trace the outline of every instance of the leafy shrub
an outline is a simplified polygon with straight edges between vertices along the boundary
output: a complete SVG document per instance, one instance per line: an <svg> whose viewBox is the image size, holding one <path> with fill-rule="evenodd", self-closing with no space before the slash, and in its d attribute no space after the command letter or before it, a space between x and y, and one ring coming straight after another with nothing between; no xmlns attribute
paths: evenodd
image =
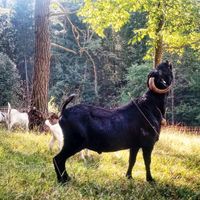
<svg viewBox="0 0 200 200"><path fill-rule="evenodd" d="M147 82L147 75L152 68L153 67L149 64L151 63L143 63L145 64L137 65L138 64L133 65L129 68L127 73L126 78L127 83L126 86L121 89L121 100L123 103L126 102L130 101L130 98L134 98L142 95L147 89L146 80Z"/></svg>
<svg viewBox="0 0 200 200"><path fill-rule="evenodd" d="M0 53L0 95L0 105L6 105L7 103L8 102L15 103L15 106L19 99L20 87L20 83L19 78L18 71L15 65L10 59L8 56L2 53Z"/></svg>

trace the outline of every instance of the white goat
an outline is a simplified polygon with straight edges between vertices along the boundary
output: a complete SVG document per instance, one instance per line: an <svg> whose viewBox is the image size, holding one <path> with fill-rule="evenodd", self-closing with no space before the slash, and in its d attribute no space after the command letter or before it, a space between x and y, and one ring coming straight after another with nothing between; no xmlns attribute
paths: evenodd
<svg viewBox="0 0 200 200"><path fill-rule="evenodd" d="M6 121L8 128L9 132L10 131L13 125L18 124L25 127L27 132L28 132L29 128L28 129L29 121L28 114L24 112L25 113L19 112L19 111L15 109L11 109L11 106L9 102L8 105L8 111Z"/></svg>
<svg viewBox="0 0 200 200"><path fill-rule="evenodd" d="M45 123L50 129L51 133L52 133L52 137L51 137L49 145L49 148L51 151L56 140L58 141L59 148L61 151L63 144L63 135L62 130L59 124L60 123L57 123L53 125L48 121L50 120L46 120Z"/></svg>
<svg viewBox="0 0 200 200"><path fill-rule="evenodd" d="M49 149L52 150L53 148L53 146L56 140L58 141L59 150L61 150L63 146L63 133L61 128L59 124L59 123L54 124L52 125L49 120L46 120L45 123L50 129L50 130L52 134L52 136L49 143ZM85 156L85 155L89 157L90 157L88 149L83 150L86 152L81 151L81 154L80 155L83 160L86 161Z"/></svg>

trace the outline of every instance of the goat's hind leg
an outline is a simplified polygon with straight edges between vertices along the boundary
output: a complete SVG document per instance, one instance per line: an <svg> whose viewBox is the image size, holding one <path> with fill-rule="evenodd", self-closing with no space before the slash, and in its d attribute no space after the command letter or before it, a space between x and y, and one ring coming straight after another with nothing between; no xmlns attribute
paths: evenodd
<svg viewBox="0 0 200 200"><path fill-rule="evenodd" d="M130 149L129 160L129 164L128 169L126 175L127 178L130 179L132 178L132 170L135 163L137 154L139 150L139 147L135 147Z"/></svg>
<svg viewBox="0 0 200 200"><path fill-rule="evenodd" d="M154 147L144 147L142 148L144 161L146 170L146 179L148 182L152 182L155 181L152 177L150 168L151 160L151 155L153 148Z"/></svg>
<svg viewBox="0 0 200 200"><path fill-rule="evenodd" d="M53 162L54 166L57 176L58 182L62 183L63 184L65 183L71 179L67 173L66 169L65 168L65 163L67 159L82 149L78 148L73 148L73 146L71 147L63 147L61 151L53 158Z"/></svg>

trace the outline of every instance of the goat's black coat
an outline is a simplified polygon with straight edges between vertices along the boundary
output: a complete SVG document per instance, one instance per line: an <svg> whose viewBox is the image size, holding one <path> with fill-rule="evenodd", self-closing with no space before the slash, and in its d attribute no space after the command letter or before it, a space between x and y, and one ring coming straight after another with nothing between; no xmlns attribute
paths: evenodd
<svg viewBox="0 0 200 200"><path fill-rule="evenodd" d="M159 136L162 118L165 112L165 104L166 94L157 94L150 90L148 90L143 96L131 102L125 106L116 109L110 110L87 105L81 104L65 109L66 105L75 97L71 95L64 105L61 113L61 117L59 122L64 134L64 145L60 153L54 157L53 161L57 175L58 181L63 183L70 179L65 169L65 163L66 159L83 149L86 148L90 149L99 153L115 151L125 149L130 149L129 165L126 177L131 178L132 169L135 162L137 153L140 148L142 147L146 170L146 178L149 182L153 180L150 170L151 154L153 147ZM154 70L149 74L148 79L153 76L155 79L155 83L156 87L163 89L167 87L171 84L173 78L172 73L171 65L167 62L159 65L156 70Z"/></svg>

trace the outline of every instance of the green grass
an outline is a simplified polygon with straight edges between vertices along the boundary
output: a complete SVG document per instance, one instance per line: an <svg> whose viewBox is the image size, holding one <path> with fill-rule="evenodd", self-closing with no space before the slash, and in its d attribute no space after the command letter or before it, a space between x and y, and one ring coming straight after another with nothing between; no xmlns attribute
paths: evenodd
<svg viewBox="0 0 200 200"><path fill-rule="evenodd" d="M179 199L200 199L200 135L181 134L174 131L166 129L162 131L159 142L155 146L152 156L152 175L156 180L156 184L150 184L145 181L145 171L141 151L138 155L136 164L133 170L133 180L128 180L125 178L128 162L128 151L120 151L117 155L114 153L108 153L99 155L92 151L92 158L86 164L81 160L78 154L68 160L66 166L69 173L72 179L66 186L60 186L57 182L52 163L52 159L56 152L56 147L52 153L48 151L48 143L51 135L41 135L34 133L29 134L18 132L9 133L1 127L0 132L0 199L6 199L10 200L15 199L36 199L40 200L47 199L54 199L85 200L100 199L105 200L110 199L114 200L149 199L157 200L168 199L174 200Z"/></svg>

